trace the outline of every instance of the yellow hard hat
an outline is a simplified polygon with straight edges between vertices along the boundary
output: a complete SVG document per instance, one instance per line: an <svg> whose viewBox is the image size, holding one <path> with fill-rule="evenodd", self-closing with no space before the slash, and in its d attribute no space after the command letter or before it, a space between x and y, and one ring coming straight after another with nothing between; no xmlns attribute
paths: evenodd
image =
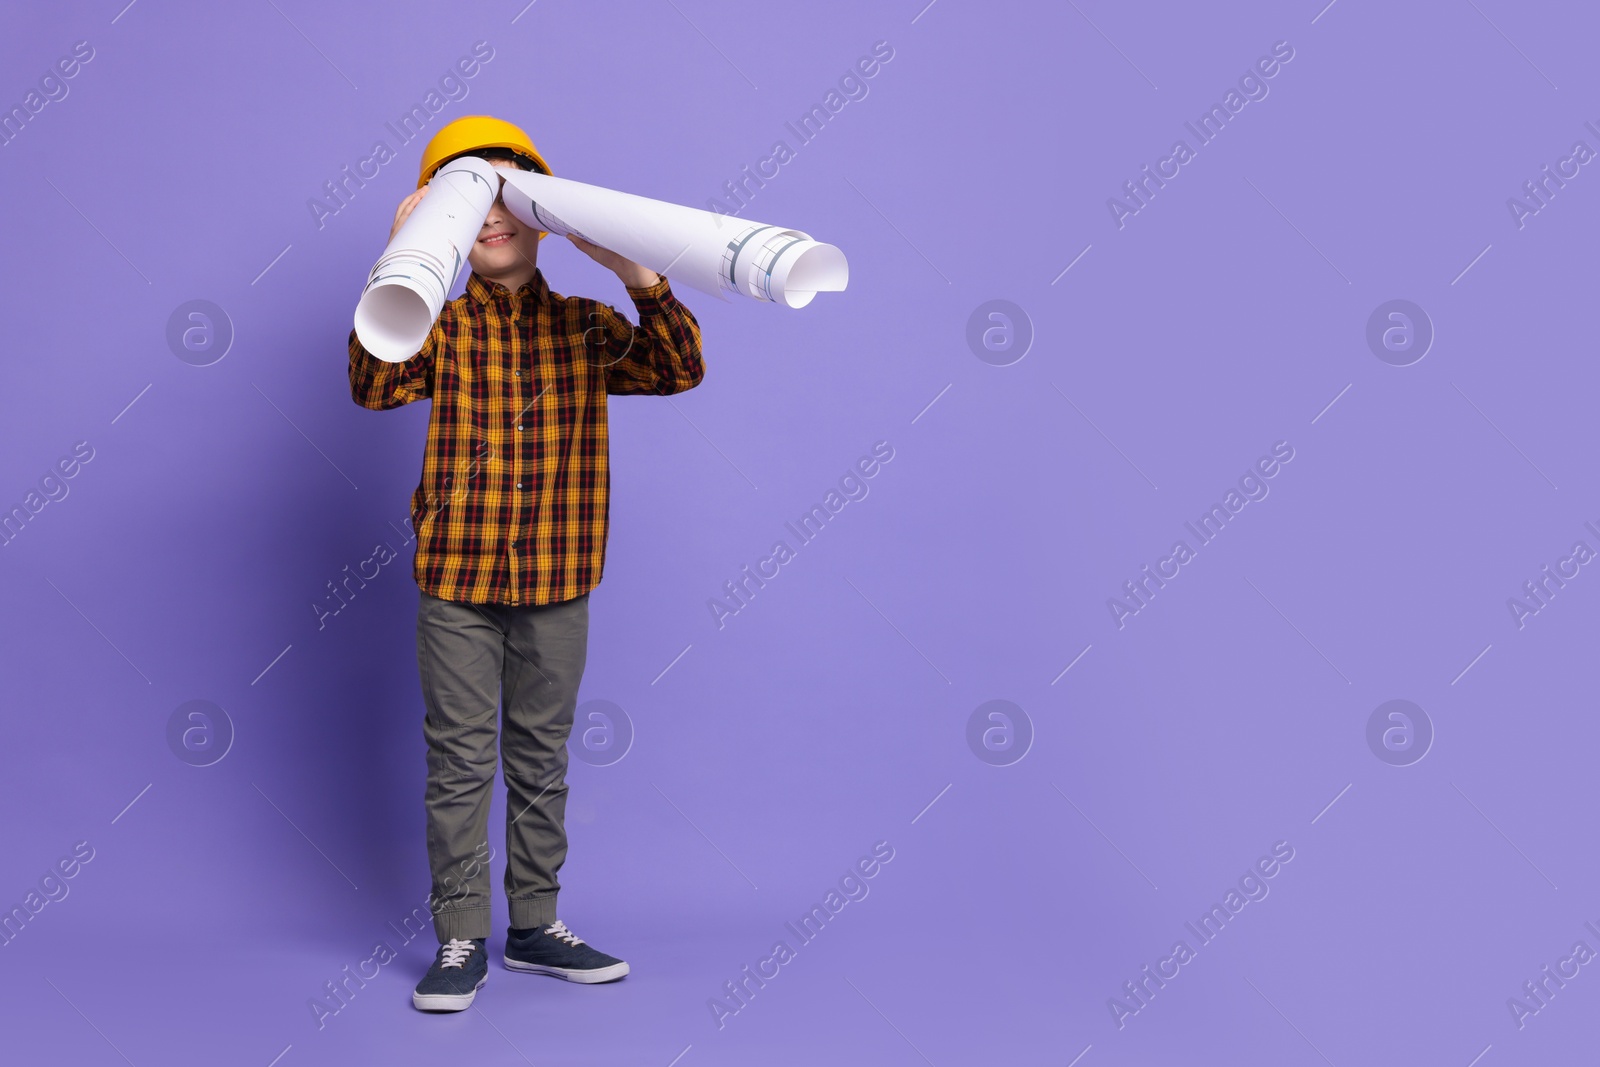
<svg viewBox="0 0 1600 1067"><path fill-rule="evenodd" d="M423 151L419 173L418 188L422 188L445 162L467 153L488 148L502 148L514 151L531 159L543 173L550 174L551 170L526 133L518 127L506 121L487 116L466 116L448 123L435 134Z"/></svg>
<svg viewBox="0 0 1600 1067"><path fill-rule="evenodd" d="M419 172L418 188L425 186L441 166L452 159L476 151L489 148L508 149L531 160L542 173L551 174L551 170L526 133L515 125L493 116L463 116L447 124L434 135L423 150ZM541 230L539 238L547 235Z"/></svg>

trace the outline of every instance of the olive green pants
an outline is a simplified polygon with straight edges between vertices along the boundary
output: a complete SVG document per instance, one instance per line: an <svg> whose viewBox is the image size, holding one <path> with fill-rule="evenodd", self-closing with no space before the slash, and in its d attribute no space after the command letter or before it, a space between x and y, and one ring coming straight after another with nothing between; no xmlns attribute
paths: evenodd
<svg viewBox="0 0 1600 1067"><path fill-rule="evenodd" d="M437 939L488 937L491 927L489 867L482 860L495 773L502 757L507 800L505 892L514 929L548 924L557 920L558 873L568 853L565 826L567 750L587 648L589 594L560 603L530 607L446 601L421 591L417 628L418 658L425 708L424 733L427 744L426 824Z"/></svg>

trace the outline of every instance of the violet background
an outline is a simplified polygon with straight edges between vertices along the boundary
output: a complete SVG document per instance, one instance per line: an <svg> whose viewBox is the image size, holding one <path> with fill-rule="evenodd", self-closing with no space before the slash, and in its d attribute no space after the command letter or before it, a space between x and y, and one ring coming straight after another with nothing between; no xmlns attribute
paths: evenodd
<svg viewBox="0 0 1600 1067"><path fill-rule="evenodd" d="M79 39L96 55L0 155L9 358L0 405L0 502L9 509L80 439L96 456L0 553L4 605L0 905L12 907L81 839L96 855L0 952L0 1044L8 1061L93 1064L586 1063L682 1064L1538 1064L1579 1061L1600 1036L1590 965L1518 1029L1506 1002L1600 923L1600 865L1592 851L1596 589L1587 567L1519 630L1506 601L1600 522L1593 442L1593 235L1600 199L1588 166L1520 229L1505 202L1600 122L1592 13L1490 0L1404 4L829 3L768 7L701 0L353 5L113 2L7 12L0 100L8 108ZM574 762L563 918L635 969L624 983L590 989L493 969L473 1011L433 1018L409 1007L432 944L414 940L320 1029L307 1004L423 901L422 750L409 547L320 632L310 605L407 515L427 407L372 414L349 401L344 345L356 297L417 167L419 138L319 230L306 204L481 39L495 55L433 122L494 113L526 127L559 175L702 207L882 39L895 57L752 201L745 217L799 227L846 250L852 282L799 312L676 289L703 325L707 379L685 395L614 402L612 536L582 697L622 707L636 736L611 766ZM1105 604L1280 439L1296 451L1269 487L1120 631ZM706 604L880 439L896 453L857 500L720 631ZM1269 87L1120 231L1105 204L1281 39L1295 50ZM1269 887L1120 1029L1106 1005L1279 840L1296 850ZM707 1005L879 840L896 852L869 887L719 1030ZM1393 367L1366 345L1368 316L1396 297L1420 304L1437 333L1425 359ZM194 298L219 304L236 334L224 359L193 367L167 346L168 316ZM1437 735L1422 760L1395 767L1367 746L1368 717L1393 698L1420 705ZM167 720L190 699L221 706L236 736L219 763L191 767L168 746ZM968 347L968 318L993 298L1020 305L1035 336L1023 359L995 367ZM995 767L967 745L974 710L997 698L1020 706L1034 737L1021 760ZM617 279L553 239L540 259L553 288L627 304Z"/></svg>

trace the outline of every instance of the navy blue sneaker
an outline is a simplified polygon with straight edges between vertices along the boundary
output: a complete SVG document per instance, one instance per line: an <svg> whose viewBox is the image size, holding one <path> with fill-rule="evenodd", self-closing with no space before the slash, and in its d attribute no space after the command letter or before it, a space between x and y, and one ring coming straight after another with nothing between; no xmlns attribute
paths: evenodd
<svg viewBox="0 0 1600 1067"><path fill-rule="evenodd" d="M486 939L452 939L440 946L436 959L413 993L413 1007L426 1011L462 1011L471 1005L478 989L486 983L487 974Z"/></svg>
<svg viewBox="0 0 1600 1067"><path fill-rule="evenodd" d="M522 930L509 929L503 962L508 969L557 977L568 981L589 984L614 981L628 975L630 967L626 962L592 948L574 934L560 920L546 926Z"/></svg>

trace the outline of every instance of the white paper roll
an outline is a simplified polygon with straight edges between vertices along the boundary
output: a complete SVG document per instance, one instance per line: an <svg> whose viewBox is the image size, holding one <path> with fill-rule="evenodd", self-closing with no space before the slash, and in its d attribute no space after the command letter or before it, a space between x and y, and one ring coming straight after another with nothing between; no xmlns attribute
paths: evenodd
<svg viewBox="0 0 1600 1067"><path fill-rule="evenodd" d="M497 169L477 157L463 157L446 164L429 183L428 189L377 261L356 308L354 323L359 342L373 355L388 362L404 362L420 350L439 315L501 187Z"/></svg>
<svg viewBox="0 0 1600 1067"><path fill-rule="evenodd" d="M560 235L572 234L725 301L731 292L800 309L820 292L845 290L849 267L841 250L799 231L687 207L532 172L496 167L477 157L462 157L443 166L374 267L355 311L355 330L363 347L387 362L403 362L419 352L454 286L496 197L503 191L506 206L521 223Z"/></svg>
<svg viewBox="0 0 1600 1067"><path fill-rule="evenodd" d="M573 234L699 290L726 300L729 292L799 308L809 303L819 291L844 291L848 280L848 264L841 250L800 231L736 218L528 171L500 169L507 209L524 224L560 235Z"/></svg>

